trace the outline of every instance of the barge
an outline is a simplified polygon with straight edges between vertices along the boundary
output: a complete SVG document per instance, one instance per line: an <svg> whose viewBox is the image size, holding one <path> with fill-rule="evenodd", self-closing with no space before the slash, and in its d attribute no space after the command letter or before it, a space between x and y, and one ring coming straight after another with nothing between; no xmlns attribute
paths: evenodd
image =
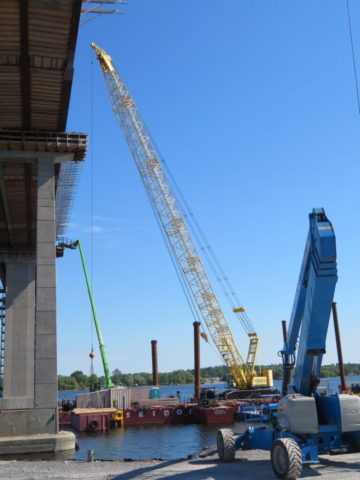
<svg viewBox="0 0 360 480"><path fill-rule="evenodd" d="M209 400L204 403L180 402L178 398L149 398L149 390L135 387L118 387L111 389L77 395L76 401L72 404L63 403L63 407L59 409L59 425L70 425L78 431L96 431L130 425L159 424L172 424L176 423L191 424L228 424L234 422L238 412L248 404L247 401ZM263 395L256 403L264 405L269 403ZM252 398L252 403L256 400Z"/></svg>
<svg viewBox="0 0 360 480"><path fill-rule="evenodd" d="M117 428L121 426L153 424L211 424L230 423L234 422L234 415L236 406L222 406L206 408L191 404L180 404L176 407L165 407L160 405L147 408L128 408L124 410L108 409L74 409L69 415L60 417L62 424L69 424L78 431L95 431L108 430L111 428Z"/></svg>

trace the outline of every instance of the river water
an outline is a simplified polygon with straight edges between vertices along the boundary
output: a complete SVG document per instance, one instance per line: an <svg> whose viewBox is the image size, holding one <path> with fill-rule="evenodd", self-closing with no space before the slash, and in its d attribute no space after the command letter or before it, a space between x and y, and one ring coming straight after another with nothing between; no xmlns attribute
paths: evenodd
<svg viewBox="0 0 360 480"><path fill-rule="evenodd" d="M87 450L94 450L94 458L109 460L129 458L136 460L159 458L166 460L185 458L190 454L199 453L204 447L216 444L216 437L218 428L235 428L236 432L242 431L244 425L237 421L235 424L201 425L162 424L158 425L136 425L128 426L103 432L78 432L69 427L63 428L74 432L79 443L80 449L74 452L61 452L54 454L47 454L22 456L28 458L70 459L87 460ZM176 395L176 391L180 392L181 401L188 401L194 390L193 384L183 386L176 386L160 387L161 396ZM72 392L59 392L59 401L63 398L75 398L76 394L84 392L70 391ZM340 382L340 378L330 378L329 382L334 394ZM352 383L360 383L360 377L348 377L347 382ZM226 389L226 384L210 384L207 386L214 386L219 390ZM282 382L274 381L275 387L280 388Z"/></svg>
<svg viewBox="0 0 360 480"><path fill-rule="evenodd" d="M200 452L203 447L215 444L218 428L233 428L233 423L228 424L214 425L176 424L132 425L103 432L78 432L70 428L63 428L75 432L81 450L68 454L62 453L56 454L56 458L71 458L79 460L87 460L87 450L94 449L94 458L111 459L119 459L130 458L134 460L161 458L165 460L184 458L191 454ZM178 386L163 386L159 388L161 397L177 396L177 392L180 392L180 401L188 401L194 393L194 385L180 385ZM69 391L71 392L59 392L59 401L63 398L74 398L79 392ZM214 386L220 391L227 388L227 384L223 383L207 384L201 386Z"/></svg>

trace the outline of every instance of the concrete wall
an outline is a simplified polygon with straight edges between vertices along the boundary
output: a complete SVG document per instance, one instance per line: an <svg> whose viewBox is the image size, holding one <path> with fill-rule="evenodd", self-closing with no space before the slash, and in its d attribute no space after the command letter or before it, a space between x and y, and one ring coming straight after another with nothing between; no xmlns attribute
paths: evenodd
<svg viewBox="0 0 360 480"><path fill-rule="evenodd" d="M37 214L37 259L36 282L36 324L35 347L35 408L57 408L57 371L56 300L55 231L55 193L54 160L50 157L38 159L38 191Z"/></svg>
<svg viewBox="0 0 360 480"><path fill-rule="evenodd" d="M0 401L0 437L42 434L54 434L58 432L57 393L57 352L56 329L56 281L55 250L55 190L54 167L55 156L43 155L28 160L38 164L37 198L37 232L36 249L32 252L0 253L0 262L4 262L6 270L6 300L4 378L4 396Z"/></svg>
<svg viewBox="0 0 360 480"><path fill-rule="evenodd" d="M32 409L26 410L15 410L2 411L0 418L0 429L1 433L0 437L23 436L29 435L48 434L53 434L58 432L58 426L57 409L40 409L36 410Z"/></svg>
<svg viewBox="0 0 360 480"><path fill-rule="evenodd" d="M8 258L6 264L6 318L4 368L4 398L0 400L1 409L19 409L34 408L34 343L35 321L35 255L23 255L19 254Z"/></svg>

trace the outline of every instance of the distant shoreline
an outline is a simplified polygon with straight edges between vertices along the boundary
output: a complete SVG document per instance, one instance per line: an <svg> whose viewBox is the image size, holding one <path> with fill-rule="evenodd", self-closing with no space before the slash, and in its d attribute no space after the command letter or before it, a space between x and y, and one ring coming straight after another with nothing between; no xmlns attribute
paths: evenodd
<svg viewBox="0 0 360 480"><path fill-rule="evenodd" d="M168 387L173 388L171 387L191 386L195 384L191 383L186 383L188 384L183 384L179 385L175 384L169 384L159 385L159 387ZM87 391L87 389L58 389L58 392L66 392L83 391ZM222 381L216 381L218 382L213 382L201 383L201 385L212 385L225 384L228 382ZM340 379L340 375L335 377L321 377L324 379L331 380ZM350 379L360 377L360 375L356 375L354 374L352 375L347 375L346 378ZM152 388L152 386L143 385L139 385L138 388ZM281 379L273 379L276 381L281 381ZM351 382L351 379L347 381Z"/></svg>

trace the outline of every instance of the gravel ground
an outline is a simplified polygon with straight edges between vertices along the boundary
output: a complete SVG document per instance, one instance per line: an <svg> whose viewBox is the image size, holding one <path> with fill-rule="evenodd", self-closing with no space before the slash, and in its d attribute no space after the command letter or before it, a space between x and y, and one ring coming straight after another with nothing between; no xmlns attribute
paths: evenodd
<svg viewBox="0 0 360 480"><path fill-rule="evenodd" d="M252 480L256 479L267 480L277 480L271 468L270 453L258 450L248 451L237 451L235 461L231 463L221 463L218 458L215 446L207 449L190 459L182 459L175 461L161 461L157 460L126 462L114 461L96 461L92 462L66 461L0 461L0 480L125 480L136 479L153 480L162 479L185 480ZM326 455L321 457L319 465L303 466L301 478L309 478L321 476L321 480L345 480L360 479L360 454L349 454L347 455L332 456Z"/></svg>

